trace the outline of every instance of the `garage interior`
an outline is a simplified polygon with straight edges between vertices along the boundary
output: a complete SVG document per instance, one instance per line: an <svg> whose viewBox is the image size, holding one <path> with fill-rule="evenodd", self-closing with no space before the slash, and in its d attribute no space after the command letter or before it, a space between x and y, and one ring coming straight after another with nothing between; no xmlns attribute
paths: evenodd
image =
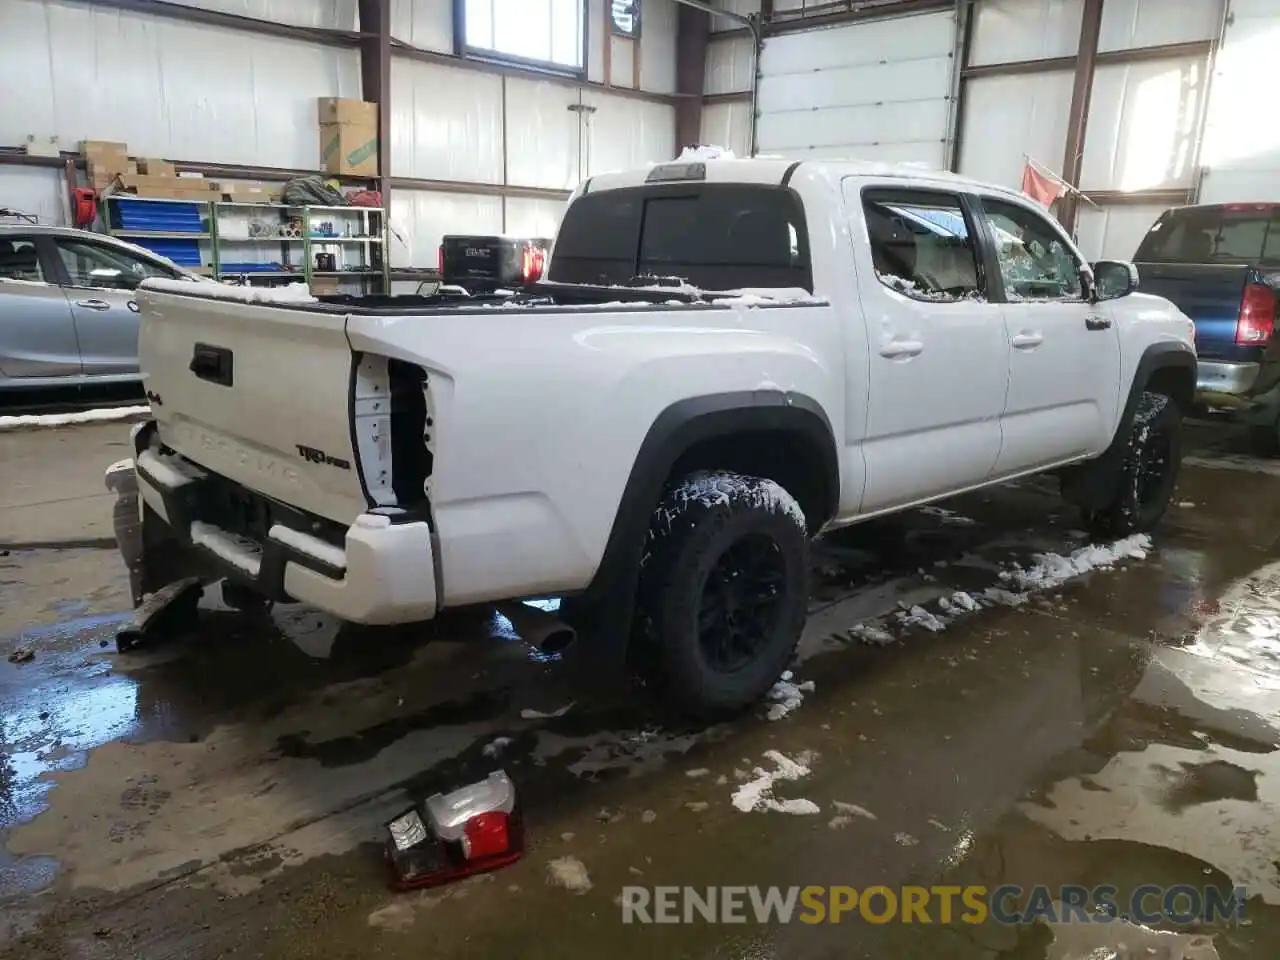
<svg viewBox="0 0 1280 960"><path fill-rule="evenodd" d="M0 702L0 958L203 957L514 957L867 958L1224 960L1280 957L1280 461L1256 454L1238 427L1213 416L1186 421L1179 488L1153 543L1091 570L1026 580L1020 601L956 609L955 597L1007 590L1047 557L1068 557L1090 542L1051 478L1015 482L819 538L808 620L793 673L757 711L707 728L668 716L631 683L531 649L502 616L458 616L410 627L358 628L295 604L247 617L206 596L197 630L126 654L113 641L133 610L102 471L131 453L128 422L146 416L141 391L116 418L87 396L56 408L0 407ZM1266 112L1280 83L1280 1L1245 0L2 0L0 17L0 228L35 223L109 231L219 279L308 284L313 292L412 293L441 280L438 253L444 235L554 237L570 191L595 174L667 162L695 144L797 160L851 158L942 170L1020 190L1030 169L1055 186L1054 213L1087 258L1129 260L1163 211L1188 204L1280 204L1280 128ZM624 924L621 890L631 886L926 885L1245 888L1243 920L1150 925L949 923ZM481 779L500 765L518 786L527 826L525 857L511 866L429 891L392 892L381 855L384 824L414 799ZM811 760L786 795L811 801L817 815L743 812L730 799L776 753ZM286 187L313 176L366 200L342 211L318 204L297 225L283 207ZM203 209L195 229L123 225L157 206ZM377 141L373 150L324 156L327 135ZM76 220L88 191L95 215Z"/></svg>

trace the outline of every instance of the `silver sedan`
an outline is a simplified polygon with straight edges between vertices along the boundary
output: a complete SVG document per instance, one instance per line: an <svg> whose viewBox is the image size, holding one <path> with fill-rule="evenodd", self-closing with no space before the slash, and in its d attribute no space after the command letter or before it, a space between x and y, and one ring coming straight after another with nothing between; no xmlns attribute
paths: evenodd
<svg viewBox="0 0 1280 960"><path fill-rule="evenodd" d="M140 247L104 235L71 228L21 224L0 224L0 390L133 382L140 380L137 351L138 317L134 291L144 278L163 277L211 283Z"/></svg>

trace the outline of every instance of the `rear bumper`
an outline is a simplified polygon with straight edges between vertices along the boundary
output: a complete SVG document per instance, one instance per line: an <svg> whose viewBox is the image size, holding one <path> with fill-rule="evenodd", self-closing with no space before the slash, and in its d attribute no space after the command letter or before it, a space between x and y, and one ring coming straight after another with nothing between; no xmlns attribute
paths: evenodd
<svg viewBox="0 0 1280 960"><path fill-rule="evenodd" d="M1262 367L1259 363L1244 362L1212 361L1202 359L1197 362L1197 394L1206 399L1217 397L1238 398L1242 400L1252 392L1259 379Z"/></svg>
<svg viewBox="0 0 1280 960"><path fill-rule="evenodd" d="M349 621L366 624L391 624L427 620L437 613L433 534L427 521L410 519L397 523L388 515L361 513L341 536L342 546L314 535L320 524L287 505L270 503L270 525L265 536L255 536L216 525L226 513L217 508L231 483L171 454L160 459L154 420L135 433L135 464L139 496L170 526L173 536L198 554L206 565L275 599L301 601Z"/></svg>

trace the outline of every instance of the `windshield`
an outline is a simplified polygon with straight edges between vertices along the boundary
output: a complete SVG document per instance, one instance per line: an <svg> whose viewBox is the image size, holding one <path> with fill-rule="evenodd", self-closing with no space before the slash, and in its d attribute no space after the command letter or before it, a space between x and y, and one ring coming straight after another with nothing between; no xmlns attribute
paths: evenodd
<svg viewBox="0 0 1280 960"><path fill-rule="evenodd" d="M1205 207L1192 207L1168 211L1155 223L1140 245L1134 260L1140 262L1254 264L1280 265L1280 204L1248 204Z"/></svg>
<svg viewBox="0 0 1280 960"><path fill-rule="evenodd" d="M568 209L557 237L547 279L555 282L611 285L628 283L638 277L678 277L701 289L722 290L745 288L801 288L812 291L812 279L802 205L790 189L771 185L697 183L657 185L608 191L581 196Z"/></svg>

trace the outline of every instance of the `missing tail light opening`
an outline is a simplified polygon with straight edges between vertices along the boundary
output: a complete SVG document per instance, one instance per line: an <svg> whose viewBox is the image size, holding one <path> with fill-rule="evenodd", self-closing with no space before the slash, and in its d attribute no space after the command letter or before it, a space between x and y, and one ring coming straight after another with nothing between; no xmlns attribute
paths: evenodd
<svg viewBox="0 0 1280 960"><path fill-rule="evenodd" d="M424 369L413 364L372 354L363 354L358 359L355 374L353 415L356 444L365 489L374 506L410 508L427 503L434 456L434 419L431 407L429 377Z"/></svg>
<svg viewBox="0 0 1280 960"><path fill-rule="evenodd" d="M1238 345L1255 345L1268 343L1274 334L1277 309L1277 299L1276 292L1268 286L1260 284L1247 284L1244 290L1238 314L1235 341Z"/></svg>

